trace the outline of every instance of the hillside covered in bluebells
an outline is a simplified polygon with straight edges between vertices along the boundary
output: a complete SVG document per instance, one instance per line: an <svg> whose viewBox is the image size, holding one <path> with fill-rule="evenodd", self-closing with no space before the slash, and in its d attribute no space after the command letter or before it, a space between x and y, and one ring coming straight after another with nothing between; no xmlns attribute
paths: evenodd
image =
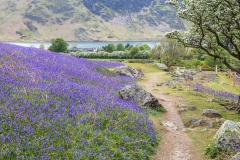
<svg viewBox="0 0 240 160"><path fill-rule="evenodd" d="M153 152L158 142L158 138L152 123L142 109L133 103L120 99L117 95L118 90L125 85L134 83L134 79L124 76L116 75L108 71L106 68L120 66L122 63L93 61L82 59L38 49L21 47L4 43L0 43L0 145L0 151L1 159L147 159Z"/></svg>

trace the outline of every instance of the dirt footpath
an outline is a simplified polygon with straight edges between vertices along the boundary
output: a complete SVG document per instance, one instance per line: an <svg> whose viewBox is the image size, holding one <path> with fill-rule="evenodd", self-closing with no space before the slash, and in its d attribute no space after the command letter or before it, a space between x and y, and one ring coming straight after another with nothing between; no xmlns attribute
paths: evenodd
<svg viewBox="0 0 240 160"><path fill-rule="evenodd" d="M160 82L158 80L158 73L149 73L148 76L149 77L147 81L140 82L140 85L147 91L153 94L159 101L161 105L163 105L167 112L165 113L164 114L162 120L158 122L154 122L156 126L157 125L161 125L165 128L161 131L161 135L162 139L156 155L151 159L156 160L195 160L199 159L199 153L195 153L191 138L185 133L186 128L184 126L180 115L177 106L177 104L179 104L180 99L169 95L166 95L157 90L154 89L156 82Z"/></svg>

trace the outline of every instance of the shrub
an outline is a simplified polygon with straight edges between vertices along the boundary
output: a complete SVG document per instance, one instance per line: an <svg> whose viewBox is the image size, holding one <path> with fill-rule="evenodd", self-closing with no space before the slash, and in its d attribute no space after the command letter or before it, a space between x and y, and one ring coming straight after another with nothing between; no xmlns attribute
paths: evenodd
<svg viewBox="0 0 240 160"><path fill-rule="evenodd" d="M111 53L116 50L116 48L114 44L107 44L109 45L105 46L102 47L104 51Z"/></svg>
<svg viewBox="0 0 240 160"><path fill-rule="evenodd" d="M40 44L39 48L41 49L45 49L45 48L44 44Z"/></svg>
<svg viewBox="0 0 240 160"><path fill-rule="evenodd" d="M62 52L66 52L67 50L68 44L61 38L56 38L58 39L54 39L52 42L52 45L50 46L48 50L55 52L59 52L57 53Z"/></svg>
<svg viewBox="0 0 240 160"><path fill-rule="evenodd" d="M148 59L149 57L149 53L146 51L141 51L137 52L136 54L134 54L132 58L137 59Z"/></svg>
<svg viewBox="0 0 240 160"><path fill-rule="evenodd" d="M147 44L142 44L140 47L141 50L151 50L151 47Z"/></svg>
<svg viewBox="0 0 240 160"><path fill-rule="evenodd" d="M130 53L132 56L133 56L139 52L140 50L139 46L135 46L131 48Z"/></svg>
<svg viewBox="0 0 240 160"><path fill-rule="evenodd" d="M132 59L130 58L139 59L148 59L149 57L148 51L139 51L137 54L133 55L129 54L129 52L125 51L115 51L111 53L103 51L99 51L101 52L73 52L69 53L70 55L75 56L81 58L92 58L109 59Z"/></svg>
<svg viewBox="0 0 240 160"><path fill-rule="evenodd" d="M125 45L124 47L123 43L118 43L116 49L118 51L125 51Z"/></svg>
<svg viewBox="0 0 240 160"><path fill-rule="evenodd" d="M211 158L215 158L221 154L222 150L221 148L216 146L215 143L215 141L212 142L205 147L204 151L204 155L205 155Z"/></svg>

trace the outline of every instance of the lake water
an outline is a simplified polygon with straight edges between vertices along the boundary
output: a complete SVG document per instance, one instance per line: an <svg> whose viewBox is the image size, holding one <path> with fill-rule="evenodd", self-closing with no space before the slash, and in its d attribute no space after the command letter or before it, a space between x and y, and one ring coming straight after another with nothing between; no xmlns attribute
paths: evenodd
<svg viewBox="0 0 240 160"><path fill-rule="evenodd" d="M159 43L160 42L154 41L117 41L113 42L66 42L70 45L68 47L69 49L74 47L79 48L100 48L104 46L106 46L111 43L115 44L116 45L121 42L122 43L125 45L129 44L134 46L137 45L148 44L151 48L155 46L155 45ZM43 44L45 48L46 49L50 47L51 46L51 42L6 42L9 43L14 44L16 45L28 47L32 47L39 48L40 44Z"/></svg>

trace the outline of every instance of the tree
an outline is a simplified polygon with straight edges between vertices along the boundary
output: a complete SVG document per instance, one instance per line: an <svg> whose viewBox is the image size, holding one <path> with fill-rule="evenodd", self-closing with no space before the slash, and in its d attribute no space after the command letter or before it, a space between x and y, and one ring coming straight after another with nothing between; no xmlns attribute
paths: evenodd
<svg viewBox="0 0 240 160"><path fill-rule="evenodd" d="M139 46L135 45L137 46L132 47L130 51L130 53L132 57L140 51L140 50Z"/></svg>
<svg viewBox="0 0 240 160"><path fill-rule="evenodd" d="M152 49L150 53L150 57L153 59L156 59L161 62L161 60L162 48L160 44L156 44L158 45L155 45Z"/></svg>
<svg viewBox="0 0 240 160"><path fill-rule="evenodd" d="M133 46L134 45L130 45L128 42L126 46L125 44L125 49L128 50L130 50Z"/></svg>
<svg viewBox="0 0 240 160"><path fill-rule="evenodd" d="M66 52L67 50L68 44L61 38L56 38L58 39L54 39L52 42L52 45L50 46L48 50L55 52Z"/></svg>
<svg viewBox="0 0 240 160"><path fill-rule="evenodd" d="M162 49L161 60L162 64L163 62L169 69L174 63L174 62L178 61L180 57L184 55L186 51L185 50L184 46L181 43L177 42L177 40L165 38L162 38L160 41Z"/></svg>
<svg viewBox="0 0 240 160"><path fill-rule="evenodd" d="M184 32L181 32L176 30L166 34L166 37L176 39L181 42L185 46L194 48L198 48L202 50L210 56L211 56L215 59L218 59L230 69L240 74L240 68L237 67L236 63L240 65L240 0L195 0L197 1L189 0L185 0L180 2L179 0L168 0L167 4L173 5L177 10L178 16L192 23L192 27L188 30Z"/></svg>
<svg viewBox="0 0 240 160"><path fill-rule="evenodd" d="M107 44L109 45L105 46L102 47L104 51L111 53L114 51L115 51L115 45L113 44Z"/></svg>
<svg viewBox="0 0 240 160"><path fill-rule="evenodd" d="M118 51L125 51L125 45L124 47L123 43L118 43L116 49Z"/></svg>
<svg viewBox="0 0 240 160"><path fill-rule="evenodd" d="M151 50L151 47L147 44L142 44L140 47L141 50Z"/></svg>

